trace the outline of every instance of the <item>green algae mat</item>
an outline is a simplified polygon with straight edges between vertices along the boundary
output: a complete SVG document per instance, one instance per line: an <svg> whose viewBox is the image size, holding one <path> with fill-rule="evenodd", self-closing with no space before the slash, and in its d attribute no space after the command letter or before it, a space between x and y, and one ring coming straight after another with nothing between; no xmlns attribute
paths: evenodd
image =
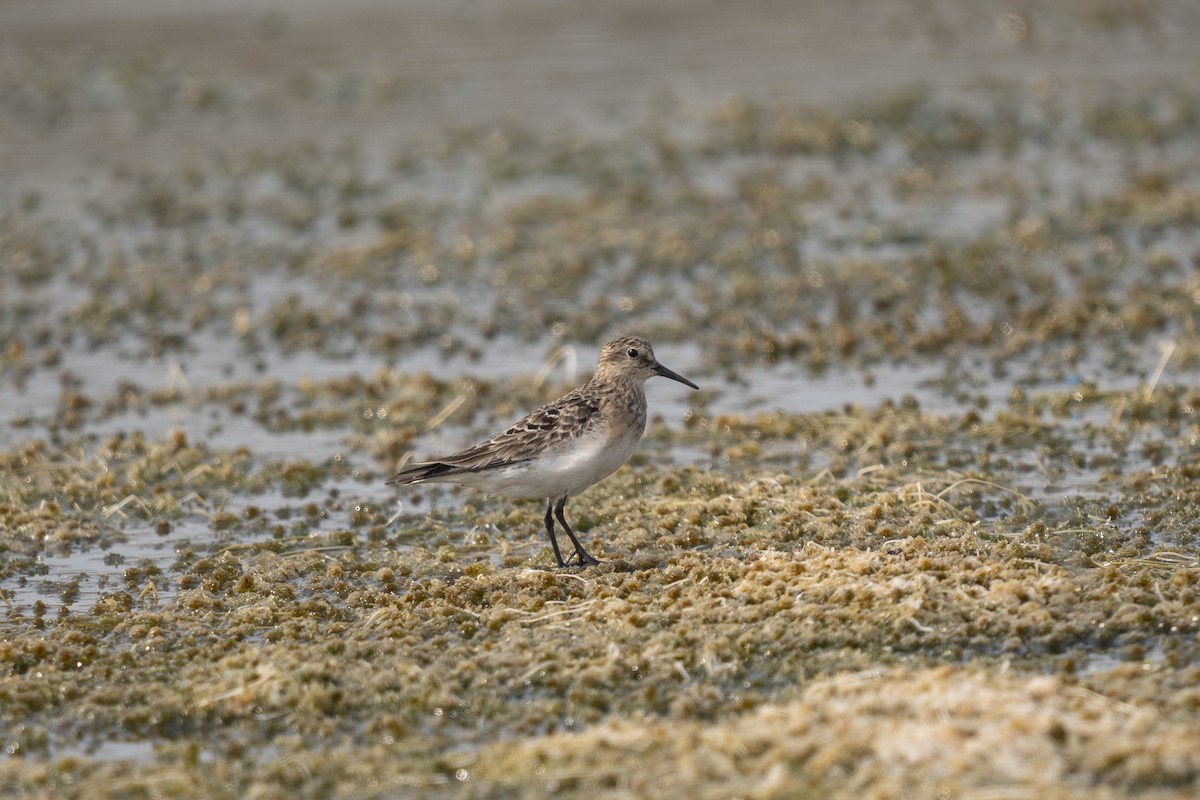
<svg viewBox="0 0 1200 800"><path fill-rule="evenodd" d="M437 136L192 150L92 169L68 186L30 169L0 192L0 795L16 797L1185 798L1200 792L1200 339L1200 95L1165 81L1142 93L1070 97L1041 80L975 84L968 93L909 87L855 103L805 104L741 94L697 106L665 97L605 125L456 125ZM470 444L586 379L602 342L622 333L647 336L661 359L702 386L687 396L650 383L648 433L630 463L571 502L571 521L599 567L554 569L540 506L448 487L384 487L398 465ZM0 65L6 122L56 137L103 112L149 143L161 132L301 108L384 113L393 94L298 80L263 111L253 87L188 73L167 57L94 57L54 73L38 63Z"/></svg>

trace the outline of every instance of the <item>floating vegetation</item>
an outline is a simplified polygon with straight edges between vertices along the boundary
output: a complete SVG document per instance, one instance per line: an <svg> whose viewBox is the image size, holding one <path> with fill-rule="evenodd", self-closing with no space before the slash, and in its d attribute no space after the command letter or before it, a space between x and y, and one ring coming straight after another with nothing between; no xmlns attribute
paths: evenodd
<svg viewBox="0 0 1200 800"><path fill-rule="evenodd" d="M1165 85L1082 101L1047 86L983 81L964 94L914 87L836 107L735 94L700 109L666 98L605 126L459 125L437 137L176 150L171 157L88 169L68 192L30 171L30 188L0 198L0 706L3 792L34 796L612 797L971 796L1193 796L1200 785L1195 706L1200 669L1199 467L1200 198L1195 147L1200 96ZM632 463L574 501L575 523L604 564L588 570L552 570L537 506L445 487L385 488L381 482L404 460L449 452L578 384L598 342L630 331L645 335L703 387L683 405L661 404ZM422 90L409 76L295 73L274 88L189 67L164 54L98 51L39 64L15 56L0 67L0 103L8 126L68 138L102 117L148 146L178 129L292 123L292 112L382 113ZM287 35L288 18L270 13L256 24L263 40ZM997 25L1017 42L1045 29L1008 17ZM1109 8L1089 25L1141 24Z"/></svg>

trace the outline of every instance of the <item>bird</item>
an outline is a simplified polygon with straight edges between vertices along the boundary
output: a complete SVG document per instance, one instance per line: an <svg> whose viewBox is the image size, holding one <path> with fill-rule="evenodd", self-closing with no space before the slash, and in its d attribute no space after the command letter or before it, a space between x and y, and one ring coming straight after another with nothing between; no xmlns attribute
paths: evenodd
<svg viewBox="0 0 1200 800"><path fill-rule="evenodd" d="M612 340L602 347L596 370L589 381L557 399L537 409L496 436L448 456L408 465L386 482L387 486L442 482L463 485L515 499L544 498L547 503L544 523L558 568L595 565L602 563L586 551L565 518L566 501L615 472L630 456L644 433L647 414L645 383L651 377L662 376L699 390L696 384L658 362L648 341L635 335ZM574 545L576 564L564 561L555 532L555 519Z"/></svg>

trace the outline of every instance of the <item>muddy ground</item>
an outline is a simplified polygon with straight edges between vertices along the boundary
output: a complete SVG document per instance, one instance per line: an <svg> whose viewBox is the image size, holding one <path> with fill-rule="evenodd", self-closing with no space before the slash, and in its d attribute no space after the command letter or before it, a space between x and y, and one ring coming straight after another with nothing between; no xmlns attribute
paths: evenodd
<svg viewBox="0 0 1200 800"><path fill-rule="evenodd" d="M6 3L0 18L0 780L5 795L57 797L1193 797L1200 788L1200 551L1197 547L1200 263L1199 15L1190 3L1120 4L1081 0L1049 9L964 3L620 3L589 9L537 1L477 5ZM631 463L569 504L575 527L601 567L553 570L538 505L453 488L383 486L402 460L451 452L585 380L605 339L634 332L651 339L661 360L703 388L651 381L649 432Z"/></svg>

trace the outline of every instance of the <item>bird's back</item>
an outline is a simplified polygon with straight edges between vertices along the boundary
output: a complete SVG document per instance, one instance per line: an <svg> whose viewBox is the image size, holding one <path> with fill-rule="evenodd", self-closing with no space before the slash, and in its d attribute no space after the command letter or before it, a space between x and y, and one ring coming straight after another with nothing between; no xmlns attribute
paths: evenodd
<svg viewBox="0 0 1200 800"><path fill-rule="evenodd" d="M576 494L611 474L627 460L644 431L646 412L644 389L639 381L599 381L594 379L551 403L542 406L497 436L452 455L408 466L386 483L453 482L512 497L546 497Z"/></svg>

